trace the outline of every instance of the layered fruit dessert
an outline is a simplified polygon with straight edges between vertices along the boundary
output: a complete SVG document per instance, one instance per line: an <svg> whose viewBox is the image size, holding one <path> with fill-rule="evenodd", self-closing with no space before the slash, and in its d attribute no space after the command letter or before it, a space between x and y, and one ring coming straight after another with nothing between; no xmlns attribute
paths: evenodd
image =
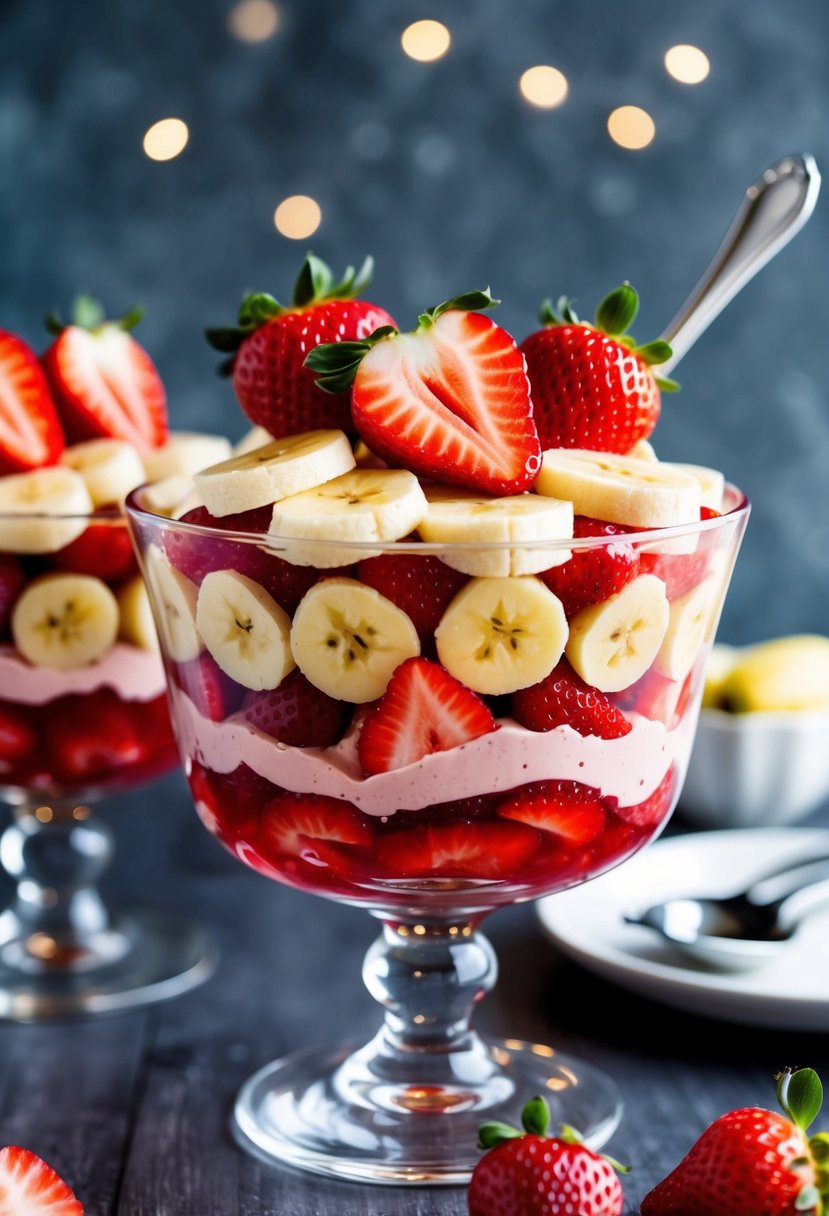
<svg viewBox="0 0 829 1216"><path fill-rule="evenodd" d="M0 329L0 790L13 801L70 797L137 782L169 768L177 759L167 713L165 680L151 610L122 511L124 496L139 483L157 479L156 506L186 494L191 472L231 453L227 441L208 436L169 434L164 386L148 355L129 332L138 315L108 323L94 303L84 298L68 326L53 320L54 339L41 360L19 336Z"/></svg>
<svg viewBox="0 0 829 1216"><path fill-rule="evenodd" d="M356 299L354 272L338 284L318 258L308 258L289 307L264 294L244 300L237 327L213 331L243 408L263 443L195 475L198 503L174 521L156 518L139 490L129 503L170 669L175 730L199 814L223 844L254 869L300 887L381 907L417 897L490 906L578 883L621 861L658 831L673 808L688 758L706 657L746 514L744 501L715 470L659 462L648 442L668 383L653 371L671 355L664 341L639 346L626 334L638 305L627 283L602 302L591 325L579 321L566 299L544 310L544 327L520 345L488 316L489 293L471 292L422 314L413 333L401 333L385 311Z"/></svg>

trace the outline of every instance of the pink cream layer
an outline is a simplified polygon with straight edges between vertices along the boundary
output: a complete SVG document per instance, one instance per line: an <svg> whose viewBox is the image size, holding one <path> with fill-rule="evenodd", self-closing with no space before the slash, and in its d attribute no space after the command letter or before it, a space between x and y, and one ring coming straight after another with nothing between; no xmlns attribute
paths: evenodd
<svg viewBox="0 0 829 1216"><path fill-rule="evenodd" d="M448 801L508 790L528 782L557 779L577 781L600 790L603 795L617 798L620 806L635 805L653 793L674 761L684 773L690 745L690 732L682 725L670 733L662 724L634 714L631 733L614 741L582 736L566 725L543 733L530 731L510 719L500 720L496 731L448 751L433 754L401 769L368 777L363 777L357 757L357 730L349 732L338 745L325 749L292 747L281 743L239 719L214 722L203 717L185 693L173 690L173 720L182 753L218 773L227 773L244 763L262 777L291 792L323 794L347 800L367 814L380 817Z"/></svg>
<svg viewBox="0 0 829 1216"><path fill-rule="evenodd" d="M0 699L27 705L42 705L63 696L91 693L104 688L112 690L124 701L148 702L164 693L166 685L161 659L157 654L126 643L116 643L100 660L80 668L61 670L28 664L12 646L0 646Z"/></svg>

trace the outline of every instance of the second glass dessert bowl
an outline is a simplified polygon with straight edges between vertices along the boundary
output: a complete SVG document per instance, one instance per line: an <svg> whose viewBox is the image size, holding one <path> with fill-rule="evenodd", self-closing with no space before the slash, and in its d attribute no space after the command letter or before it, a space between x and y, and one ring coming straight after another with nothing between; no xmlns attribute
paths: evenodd
<svg viewBox="0 0 829 1216"><path fill-rule="evenodd" d="M591 1064L539 1044L484 1041L469 1023L474 1006L496 982L496 957L478 926L490 911L583 883L625 860L661 832L678 798L696 725L705 662L748 513L745 497L728 487L721 514L707 510L696 524L649 531L585 521L571 539L523 544L299 541L268 534L269 507L245 529L164 519L143 508L139 489L126 506L141 554L165 653L174 729L199 816L221 844L254 870L306 891L367 908L384 926L362 969L369 991L385 1008L385 1022L370 1044L304 1051L267 1065L244 1085L234 1111L241 1140L255 1153L320 1173L375 1182L431 1184L464 1182L476 1162L476 1129L483 1119L514 1121L522 1102L539 1091L550 1099L554 1120L574 1124L595 1147L610 1138L621 1106L614 1084Z"/></svg>

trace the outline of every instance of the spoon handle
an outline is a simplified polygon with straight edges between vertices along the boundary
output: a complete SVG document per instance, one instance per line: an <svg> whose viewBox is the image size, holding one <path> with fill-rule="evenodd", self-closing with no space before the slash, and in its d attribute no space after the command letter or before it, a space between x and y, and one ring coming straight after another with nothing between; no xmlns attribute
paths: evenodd
<svg viewBox="0 0 829 1216"><path fill-rule="evenodd" d="M745 196L716 254L700 280L662 335L672 346L673 356L658 368L660 375L667 375L742 287L783 247L795 236L812 214L820 188L820 175L813 157L808 154L785 156L771 166L748 187Z"/></svg>
<svg viewBox="0 0 829 1216"><path fill-rule="evenodd" d="M752 883L745 891L744 897L747 902L756 906L766 906L784 901L805 890L826 885L829 890L829 856L819 856L789 863L763 875Z"/></svg>

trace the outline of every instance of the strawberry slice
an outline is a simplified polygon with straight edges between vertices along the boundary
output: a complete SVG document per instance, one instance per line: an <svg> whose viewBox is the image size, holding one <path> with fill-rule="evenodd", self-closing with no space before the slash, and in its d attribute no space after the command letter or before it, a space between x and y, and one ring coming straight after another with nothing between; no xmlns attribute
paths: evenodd
<svg viewBox="0 0 829 1216"><path fill-rule="evenodd" d="M126 440L142 452L161 446L168 437L166 394L158 372L145 350L135 341L130 332L142 317L141 309L135 309L119 321L107 322L98 303L83 296L75 304L72 324L65 326L52 315L47 323L56 338L45 354L43 364L68 436L74 441L106 436Z"/></svg>
<svg viewBox="0 0 829 1216"><path fill-rule="evenodd" d="M325 795L282 793L264 807L259 843L260 851L269 859L297 858L314 865L326 865L336 871L347 869L349 862L347 851L337 846L368 846L372 839L372 832L365 819L351 804Z"/></svg>
<svg viewBox="0 0 829 1216"><path fill-rule="evenodd" d="M403 335L390 326L381 327L364 341L323 344L310 351L305 364L321 374L316 385L331 392L342 392L353 381L352 418L367 446L382 459L427 478L496 494L516 494L528 489L539 471L541 454L523 358L510 334L476 311L496 304L487 290L457 297L421 315L417 331Z"/></svg>
<svg viewBox="0 0 829 1216"><path fill-rule="evenodd" d="M222 721L241 706L245 694L243 689L221 669L209 653L205 652L194 659L177 665L175 671L175 680L203 716L213 721Z"/></svg>
<svg viewBox="0 0 829 1216"><path fill-rule="evenodd" d="M49 385L36 355L19 337L0 329L0 474L21 472L56 462L65 445L64 435Z"/></svg>
<svg viewBox="0 0 829 1216"><path fill-rule="evenodd" d="M30 1151L18 1146L9 1146L0 1150L0 1213L4 1216L84 1216L84 1209L73 1193L52 1167Z"/></svg>
<svg viewBox="0 0 829 1216"><path fill-rule="evenodd" d="M402 768L436 752L446 751L494 730L496 726L494 717L484 702L437 663L419 657L405 660L395 671L382 697L366 716L358 743L358 754L364 773L371 775Z"/></svg>
<svg viewBox="0 0 829 1216"><path fill-rule="evenodd" d="M606 823L606 815L599 791L573 781L553 780L525 785L501 803L498 813L501 817L526 824L537 829L554 834L570 845L586 845L595 840L602 832Z"/></svg>
<svg viewBox="0 0 829 1216"><path fill-rule="evenodd" d="M636 805L616 807L615 814L624 821L637 827L654 827L661 823L671 809L677 784L677 771L675 766L671 765L656 790L646 799Z"/></svg>
<svg viewBox="0 0 829 1216"><path fill-rule="evenodd" d="M383 874L395 877L458 877L478 879L505 879L521 872L538 852L541 840L539 833L519 824L495 823L432 825L390 833L379 841L375 851L376 860Z"/></svg>
<svg viewBox="0 0 829 1216"><path fill-rule="evenodd" d="M62 549L52 554L52 560L59 569L89 575L110 582L122 580L137 574L138 568L132 543L125 522L113 519L109 521L97 523L91 522L82 534Z"/></svg>
<svg viewBox="0 0 829 1216"><path fill-rule="evenodd" d="M568 725L582 735L593 735L605 739L615 739L628 734L632 728L619 707L605 694L584 682L572 669L564 658L543 681L512 694L511 708L513 717L521 724L534 731L547 731L562 725Z"/></svg>
<svg viewBox="0 0 829 1216"><path fill-rule="evenodd" d="M323 748L334 745L341 737L346 724L348 708L345 703L330 697L311 683L296 667L282 681L277 688L263 691L250 691L245 695L241 710L237 716L264 733L290 746Z"/></svg>
<svg viewBox="0 0 829 1216"><path fill-rule="evenodd" d="M573 534L574 538L607 537L609 543L597 548L574 552L568 561L541 573L539 577L561 600L568 619L585 607L602 602L618 592L639 573L640 555L632 545L620 539L631 530L624 526L577 515L574 520ZM619 536L618 542L610 539Z"/></svg>

